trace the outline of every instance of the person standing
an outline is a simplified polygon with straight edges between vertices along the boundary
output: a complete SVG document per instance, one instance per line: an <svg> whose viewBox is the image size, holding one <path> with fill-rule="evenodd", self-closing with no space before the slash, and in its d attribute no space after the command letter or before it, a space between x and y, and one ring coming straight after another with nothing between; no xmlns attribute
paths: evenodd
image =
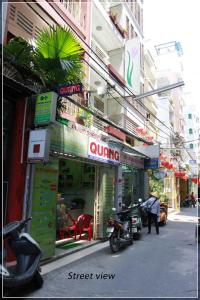
<svg viewBox="0 0 200 300"><path fill-rule="evenodd" d="M152 233L151 232L151 227L152 221L155 223L156 231L157 234L159 234L159 226L158 222L160 214L160 202L158 197L159 197L157 192L151 192L150 194L150 198L145 202L142 205L146 207L147 208L148 218L148 234Z"/></svg>
<svg viewBox="0 0 200 300"><path fill-rule="evenodd" d="M196 201L193 191L190 196L191 200L191 208L192 206L195 207Z"/></svg>

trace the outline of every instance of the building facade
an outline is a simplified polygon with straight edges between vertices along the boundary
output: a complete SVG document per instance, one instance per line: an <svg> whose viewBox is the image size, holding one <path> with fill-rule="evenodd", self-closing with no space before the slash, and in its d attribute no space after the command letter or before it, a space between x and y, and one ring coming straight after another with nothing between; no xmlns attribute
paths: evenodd
<svg viewBox="0 0 200 300"><path fill-rule="evenodd" d="M20 88L20 81L16 85L20 89L19 98L12 92L10 96L6 88L6 82L17 79L4 72L6 79L4 86L4 105L9 113L9 118L4 120L5 126L5 159L4 163L5 209L4 213L5 223L32 215L32 222L28 229L40 244L44 254L44 259L55 254L55 241L60 239L60 221L57 207L63 201L64 208L74 220L81 214L89 214L94 217L93 230L93 239L105 238L106 221L110 214L113 206L120 210L123 202L128 205L132 202L136 202L138 198L146 198L148 194L147 184L148 180L144 160L150 156L144 150L144 144L153 144L147 137L145 132L140 133L136 130L139 126L144 128L146 118L144 106L133 100L133 96L144 91L144 72L142 14L142 1L126 2L116 4L109 1L75 1L37 1L33 3L27 2L9 2L6 11L7 15L4 36L4 44L8 43L13 37L22 37L28 41L36 38L44 27L59 25L69 27L76 35L85 52L84 57L85 76L82 92L75 95L71 95L71 99L64 99L66 106L59 119L48 125L36 122L37 114L36 102L30 99L34 95L35 101L39 97L52 97L54 103L57 96L48 92L44 95L30 88ZM41 139L47 147L45 151L47 158L38 159L40 144L33 144L37 138ZM13 148L9 149L10 141ZM136 67L133 72L133 62Z"/></svg>

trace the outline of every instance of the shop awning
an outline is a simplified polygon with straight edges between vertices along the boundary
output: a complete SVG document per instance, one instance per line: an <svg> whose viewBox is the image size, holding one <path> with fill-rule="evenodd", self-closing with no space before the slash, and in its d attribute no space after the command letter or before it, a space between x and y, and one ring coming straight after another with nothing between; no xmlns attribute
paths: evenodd
<svg viewBox="0 0 200 300"><path fill-rule="evenodd" d="M144 158L151 158L147 155L142 153L141 152L134 149L130 146L129 146L126 144L112 137L111 139L110 137L109 144L113 145L117 145L117 146L122 148L120 149L122 152L135 157Z"/></svg>

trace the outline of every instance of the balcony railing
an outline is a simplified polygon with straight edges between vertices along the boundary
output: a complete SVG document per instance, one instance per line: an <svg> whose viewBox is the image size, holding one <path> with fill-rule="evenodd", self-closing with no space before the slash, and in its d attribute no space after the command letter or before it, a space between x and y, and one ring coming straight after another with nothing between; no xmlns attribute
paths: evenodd
<svg viewBox="0 0 200 300"><path fill-rule="evenodd" d="M80 0L73 1L69 0L60 0L60 1L66 9L67 11L81 27L85 29L86 27L86 10L85 12L82 8L82 1Z"/></svg>
<svg viewBox="0 0 200 300"><path fill-rule="evenodd" d="M119 32L123 38L127 38L128 36L128 34L126 30L122 28L118 21L117 20L116 16L110 12L109 11L109 16L111 20L115 26L116 28Z"/></svg>
<svg viewBox="0 0 200 300"><path fill-rule="evenodd" d="M117 79L120 84L124 86L126 85L126 81L124 79L118 72L110 63L108 66L109 73L114 77L116 78L114 79Z"/></svg>

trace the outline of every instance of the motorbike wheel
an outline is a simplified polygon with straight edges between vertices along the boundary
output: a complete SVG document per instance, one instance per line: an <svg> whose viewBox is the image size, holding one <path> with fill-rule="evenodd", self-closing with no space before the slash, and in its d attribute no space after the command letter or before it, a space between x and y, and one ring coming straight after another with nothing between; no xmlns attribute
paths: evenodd
<svg viewBox="0 0 200 300"><path fill-rule="evenodd" d="M40 273L39 272L38 270L33 278L33 282L36 288L41 288L43 284L43 279Z"/></svg>
<svg viewBox="0 0 200 300"><path fill-rule="evenodd" d="M111 251L114 253L118 252L120 248L120 241L118 237L118 232L116 231L114 231L109 240L110 246Z"/></svg>
<svg viewBox="0 0 200 300"><path fill-rule="evenodd" d="M140 238L140 233L138 232L134 233L133 234L133 239L135 240L139 240Z"/></svg>

